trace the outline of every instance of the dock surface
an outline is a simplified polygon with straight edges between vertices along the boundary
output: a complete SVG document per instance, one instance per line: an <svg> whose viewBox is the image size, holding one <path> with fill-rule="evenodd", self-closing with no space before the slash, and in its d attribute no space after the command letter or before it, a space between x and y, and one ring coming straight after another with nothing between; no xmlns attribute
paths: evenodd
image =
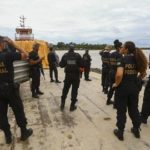
<svg viewBox="0 0 150 150"><path fill-rule="evenodd" d="M106 95L102 94L101 81L101 75L97 73L91 72L90 74L91 82L87 82L82 78L80 83L80 87L78 93L78 97L77 110L73 112L69 112L70 102L70 91L67 98L64 112L61 112L59 107L60 105L60 98L62 93L63 83L58 84L50 82L49 75L49 71L45 70L46 77L45 81L41 76L41 84L40 89L45 93L39 99L31 98L30 86L29 82L23 83L20 88L21 96L23 100L25 112L28 122L28 127L32 128L34 132L32 136L28 140L24 142L20 141L20 130L17 125L13 114L10 108L8 113L12 134L14 135L12 144L8 145L5 144L5 140L2 132L0 130L0 150L150 150L150 118L147 125L142 124L141 129L141 138L137 139L131 134L130 130L132 126L131 119L130 121L129 117L127 113L127 121L124 136L124 141L120 141L113 135L113 131L116 127L116 110L114 110L112 106L106 106ZM59 69L59 80L63 81L64 77L64 73L63 69ZM139 108L141 111L141 107L143 96L143 88L139 97Z"/></svg>

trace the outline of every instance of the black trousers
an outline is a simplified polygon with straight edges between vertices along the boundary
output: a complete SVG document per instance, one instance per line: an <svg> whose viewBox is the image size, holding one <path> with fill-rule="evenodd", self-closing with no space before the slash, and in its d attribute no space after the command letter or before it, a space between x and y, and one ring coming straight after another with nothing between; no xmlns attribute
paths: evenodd
<svg viewBox="0 0 150 150"><path fill-rule="evenodd" d="M16 121L19 127L21 128L25 128L27 123L26 117L25 116L23 104L19 94L19 85L6 85L4 84L0 86L0 92L1 90L0 95L0 129L7 131L11 130L10 129L10 126L8 120L7 114L8 108L8 104L11 107L15 116Z"/></svg>
<svg viewBox="0 0 150 150"><path fill-rule="evenodd" d="M110 101L114 93L115 89L113 88L112 87L115 82L115 77L116 71L112 69L109 71L109 76L108 74L109 80L109 90L107 96L108 101Z"/></svg>
<svg viewBox="0 0 150 150"><path fill-rule="evenodd" d="M112 87L115 82L115 80L110 78L109 84L109 88L110 87L107 95L107 99L110 100L112 99L110 98L112 98L115 91L115 88Z"/></svg>
<svg viewBox="0 0 150 150"><path fill-rule="evenodd" d="M145 88L143 102L141 113L142 118L146 120L147 120L150 115L150 78Z"/></svg>
<svg viewBox="0 0 150 150"><path fill-rule="evenodd" d="M50 78L52 81L53 79L53 71L54 73L56 82L58 79L58 73L57 66L55 65L51 65L50 67L49 65Z"/></svg>
<svg viewBox="0 0 150 150"><path fill-rule="evenodd" d="M64 81L64 85L62 93L62 97L61 97L63 102L65 102L65 100L69 91L69 90L72 85L71 98L72 103L74 103L75 104L77 100L78 90L80 82L80 78L78 74L76 75L72 75L74 76L68 75L67 74Z"/></svg>
<svg viewBox="0 0 150 150"><path fill-rule="evenodd" d="M120 130L124 130L126 121L126 115L127 109L129 114L129 115L132 121L133 127L138 128L140 127L140 116L138 108L138 91L137 84L133 82L129 82L121 85L117 88L116 89L115 97L116 101L117 115L117 121L116 125Z"/></svg>
<svg viewBox="0 0 150 150"><path fill-rule="evenodd" d="M89 77L90 67L84 67L84 74L85 80L89 79Z"/></svg>
<svg viewBox="0 0 150 150"><path fill-rule="evenodd" d="M103 90L107 91L109 86L109 70L102 69L102 73L101 82L103 84L101 84L103 88Z"/></svg>
<svg viewBox="0 0 150 150"><path fill-rule="evenodd" d="M40 69L38 68L36 68L32 70L31 75L32 80L31 85L31 90L34 95L38 90L39 92L40 82Z"/></svg>

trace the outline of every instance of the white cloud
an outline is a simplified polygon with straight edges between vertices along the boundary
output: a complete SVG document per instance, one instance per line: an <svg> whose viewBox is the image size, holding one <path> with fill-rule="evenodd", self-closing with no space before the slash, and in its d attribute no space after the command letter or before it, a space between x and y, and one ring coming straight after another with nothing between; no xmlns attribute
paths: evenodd
<svg viewBox="0 0 150 150"><path fill-rule="evenodd" d="M77 42L102 43L111 43L115 38L119 38L124 41L129 39L135 41L140 44L143 43L146 45L150 44L147 39L150 37L150 31L149 27L150 19L149 11L150 1L148 0L144 0L144 2L141 0L132 1L128 0L64 0L31 0L33 1L25 0L7 0L3 1L1 0L0 11L0 16L1 20L0 25L0 34L4 34L14 37L14 33L15 27L19 25L19 16L24 14L26 18L27 16L26 25L32 27L36 38L47 40L50 42L56 42L61 41L68 42L72 41Z"/></svg>

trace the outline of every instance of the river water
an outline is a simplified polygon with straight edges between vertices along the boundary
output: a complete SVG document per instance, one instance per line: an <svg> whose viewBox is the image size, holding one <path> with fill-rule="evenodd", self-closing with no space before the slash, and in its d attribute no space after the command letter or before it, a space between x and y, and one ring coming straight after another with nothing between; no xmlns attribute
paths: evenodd
<svg viewBox="0 0 150 150"><path fill-rule="evenodd" d="M99 50L93 50L89 51L89 53L92 59L91 66L93 68L100 68L101 70L102 63L101 58L99 54ZM62 56L62 55L68 51L64 50L61 50L63 51L56 51L56 52L59 56L60 60ZM149 60L149 58L150 50L143 50L143 51ZM85 51L83 50L76 50L76 52L78 52L82 57Z"/></svg>

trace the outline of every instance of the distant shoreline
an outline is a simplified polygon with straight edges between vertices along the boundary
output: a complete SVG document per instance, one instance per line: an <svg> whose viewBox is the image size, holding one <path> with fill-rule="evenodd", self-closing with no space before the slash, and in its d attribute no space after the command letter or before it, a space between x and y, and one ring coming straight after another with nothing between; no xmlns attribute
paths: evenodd
<svg viewBox="0 0 150 150"><path fill-rule="evenodd" d="M89 49L87 50L94 51L100 51L104 49ZM68 51L68 49L54 49L57 51ZM75 51L85 51L87 49L75 49ZM146 50L150 50L150 48L141 48L139 49ZM114 49L113 48L113 50L114 50Z"/></svg>

